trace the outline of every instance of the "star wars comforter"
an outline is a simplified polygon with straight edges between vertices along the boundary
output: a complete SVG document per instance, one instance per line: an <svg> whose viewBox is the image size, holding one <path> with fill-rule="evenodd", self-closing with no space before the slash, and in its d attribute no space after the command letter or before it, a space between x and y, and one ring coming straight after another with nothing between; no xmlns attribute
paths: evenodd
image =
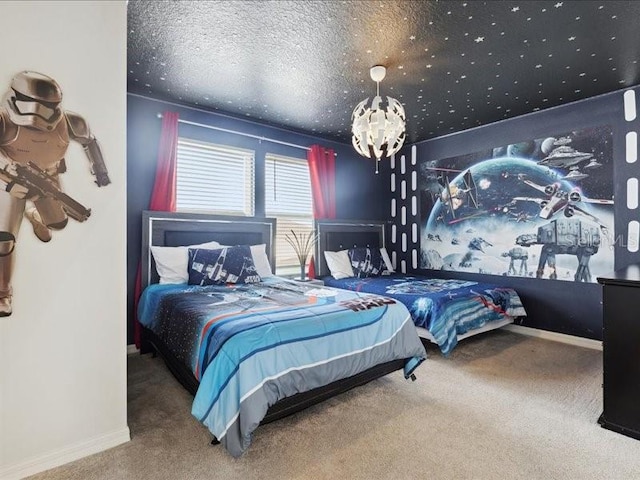
<svg viewBox="0 0 640 480"><path fill-rule="evenodd" d="M317 289L274 278L256 284L201 286L166 284L150 285L140 299L139 316L141 323L160 337L180 360L189 366L200 383L192 408L192 414L206 426L234 457L241 455L250 444L252 432L264 417L268 408L279 400L356 374L379 364L398 359L406 359L405 376L409 375L427 356L404 305L390 298L329 289Z"/></svg>
<svg viewBox="0 0 640 480"><path fill-rule="evenodd" d="M416 326L425 328L431 333L443 354L448 355L457 344L457 336L499 320L527 315L518 295L513 289L478 282L458 280L448 280L395 274L387 276L336 280L331 277L324 278L325 285L354 291L374 293L393 297L407 306Z"/></svg>

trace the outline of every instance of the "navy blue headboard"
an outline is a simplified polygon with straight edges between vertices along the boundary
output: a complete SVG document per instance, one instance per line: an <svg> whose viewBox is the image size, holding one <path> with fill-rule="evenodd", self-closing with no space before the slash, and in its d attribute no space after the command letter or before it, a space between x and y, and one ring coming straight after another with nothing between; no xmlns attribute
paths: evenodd
<svg viewBox="0 0 640 480"><path fill-rule="evenodd" d="M274 242L276 231L276 219L272 218L244 217L186 213L143 211L142 220L142 247L141 256L142 288L159 280L149 246L181 246L199 244L214 240L223 245L247 245L266 244L266 252L273 270L275 263Z"/></svg>
<svg viewBox="0 0 640 480"><path fill-rule="evenodd" d="M376 248L385 247L385 223L380 221L352 220L315 220L315 230L318 236L315 255L317 269L316 274L319 278L330 274L324 255L324 251L336 251L358 247L369 247Z"/></svg>

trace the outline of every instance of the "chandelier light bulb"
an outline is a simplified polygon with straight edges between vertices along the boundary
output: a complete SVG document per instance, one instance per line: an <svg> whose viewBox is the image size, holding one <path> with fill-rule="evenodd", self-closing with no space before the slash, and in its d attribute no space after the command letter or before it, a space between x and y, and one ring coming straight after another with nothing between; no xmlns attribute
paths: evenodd
<svg viewBox="0 0 640 480"><path fill-rule="evenodd" d="M352 142L355 149L362 156L376 159L376 173L379 172L379 162L382 157L389 157L396 153L403 145L405 138L405 114L404 109L398 100L388 96L383 98L379 94L379 83L384 79L387 69L383 66L375 66L370 69L370 77L377 83L376 95L368 106L369 97L356 106L352 115Z"/></svg>

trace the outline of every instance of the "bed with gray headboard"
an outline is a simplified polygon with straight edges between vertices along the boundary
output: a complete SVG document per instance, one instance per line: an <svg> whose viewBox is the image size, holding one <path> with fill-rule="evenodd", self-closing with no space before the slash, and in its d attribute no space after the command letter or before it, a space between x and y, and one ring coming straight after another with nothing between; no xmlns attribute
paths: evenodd
<svg viewBox="0 0 640 480"><path fill-rule="evenodd" d="M255 317L263 317L266 310L279 307L266 307L261 303L251 303L255 297L260 297L259 301L279 297L285 298L295 306L300 304L300 298L304 299L304 304L310 304L309 309L324 302L331 308L331 303L339 304L342 298L341 293L332 300L313 297L313 286L271 277L253 285L212 285L204 286L159 284L159 279L151 246L168 247L189 246L214 241L222 245L247 245L266 244L265 249L271 264L275 265L274 241L276 230L276 220L267 218L234 217L198 214L157 212L145 211L143 215L142 224L143 229L141 254L142 280L143 287L148 287L140 299L141 324L150 326L142 328L143 352L157 352L163 358L169 369L188 391L196 396L194 406L198 400L198 395L201 391L204 369L200 372L194 371L193 364L188 364L177 349L171 347L171 339L163 336L166 328L152 330L152 326L157 326L142 320L142 316L148 317L145 309L152 291L164 288L178 289L175 296L196 291L202 295L208 295L213 303L223 296L242 297L244 287L248 291L255 286L263 291L258 296L254 292L242 299L241 307L235 307L243 315L252 315L252 308L260 308ZM397 370L404 369L406 373L408 361L416 354L403 351L397 352L389 352L381 363L371 363L367 369L353 374L345 378L339 378L339 374L332 373L330 377L340 379L322 384L317 380L319 374L315 372L316 365L304 367L303 372L313 372L313 381L318 385L306 390L295 384L296 393L280 399L270 406L259 423L267 423L289 415L337 394ZM351 309L341 306L337 307L353 318L355 314L359 315L351 305ZM207 329L191 329L196 331L197 341L201 343ZM401 328L403 335L415 335L411 327ZM270 319L267 333L275 327L275 320ZM194 320L186 316L183 321L179 319L178 324L187 323ZM421 349L421 356L425 351L416 336L417 348ZM345 329L341 323L336 329L337 335ZM209 332L225 322L219 322L210 327ZM231 318L226 316L227 309L224 316L214 318L209 322L217 322L217 318ZM287 321L292 323L299 320L288 316ZM319 340L317 335L310 338L309 342ZM300 310L301 316L305 314L307 307ZM227 344L231 343L231 336L224 340ZM346 300L351 300L354 296L350 293ZM225 301L227 305L232 305L234 301ZM172 304L164 310L170 310L174 308ZM271 390L278 390L283 386L279 385ZM377 344L372 343L372 348L378 349ZM345 372L350 370L351 366L345 366ZM390 306L385 306L382 310L388 311ZM213 431L210 425L201 419L205 424ZM310 328L308 319L305 328ZM171 324L170 328L181 328ZM276 282L275 287L268 282ZM166 307L153 307L157 310ZM405 309L401 304L396 307ZM286 322L278 320L282 325ZM325 323L320 319L319 324Z"/></svg>
<svg viewBox="0 0 640 480"><path fill-rule="evenodd" d="M269 218L253 218L189 213L142 211L141 280L142 291L148 286L159 282L159 277L151 250L151 246L173 247L194 245L216 240L223 245L254 244L266 243L266 251L272 265L275 265L275 257L273 249L273 239L275 238L276 220ZM169 369L180 382L194 396L199 384L190 369L177 359L170 349L152 330L142 327L141 354L152 352L159 354L165 361Z"/></svg>
<svg viewBox="0 0 640 480"><path fill-rule="evenodd" d="M410 311L420 337L438 345L443 353L447 354L456 346L458 341L473 335L498 328L514 322L514 318L526 315L518 294L510 287L465 280L450 280L414 274L404 275L396 274L370 275L365 271L359 269L352 252L363 249L374 250L386 248L385 237L386 223L378 221L346 220L316 220L315 229L318 238L315 254L318 277L324 280L326 286L390 296L404 303ZM338 252L347 250L353 269L352 277L334 279L327 264L324 252Z"/></svg>
<svg viewBox="0 0 640 480"><path fill-rule="evenodd" d="M216 241L223 245L256 244L266 244L266 252L271 264L275 266L275 257L273 241L276 230L276 220L272 218L261 218L183 213L144 211L142 223L142 244L141 257L142 285L144 289L148 284L158 283L159 279L150 247L155 246L166 246L170 247L194 245L212 241Z"/></svg>
<svg viewBox="0 0 640 480"><path fill-rule="evenodd" d="M338 251L352 248L361 247L381 248L386 246L385 237L385 223L378 221L354 220L316 220L315 225L315 229L317 236L317 241L315 247L315 257L317 265L317 269L316 273L318 277L324 277L330 275L326 260L323 251Z"/></svg>

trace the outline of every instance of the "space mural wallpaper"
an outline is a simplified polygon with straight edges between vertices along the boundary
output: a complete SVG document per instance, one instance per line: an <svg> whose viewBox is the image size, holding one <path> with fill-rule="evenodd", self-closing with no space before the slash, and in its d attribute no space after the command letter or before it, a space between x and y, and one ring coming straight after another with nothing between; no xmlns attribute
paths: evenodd
<svg viewBox="0 0 640 480"><path fill-rule="evenodd" d="M493 148L489 150L438 160L424 160L419 163L420 187L421 247L420 268L442 269L474 273L586 282L596 282L596 277L614 269L613 153L612 132L610 126L599 126Z"/></svg>

